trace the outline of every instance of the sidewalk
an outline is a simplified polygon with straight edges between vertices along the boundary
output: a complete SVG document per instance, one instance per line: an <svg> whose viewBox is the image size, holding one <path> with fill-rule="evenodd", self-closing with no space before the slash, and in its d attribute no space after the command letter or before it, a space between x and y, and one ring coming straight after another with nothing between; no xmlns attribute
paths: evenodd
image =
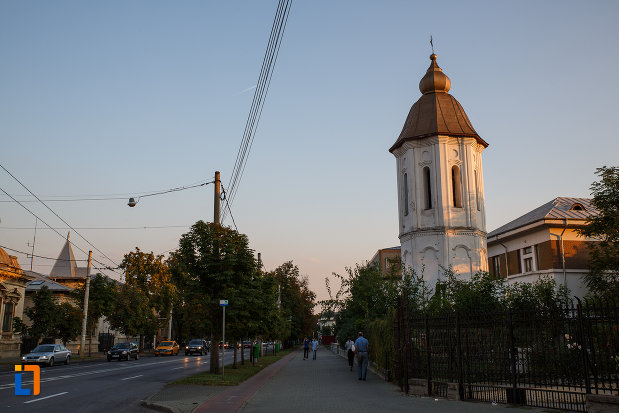
<svg viewBox="0 0 619 413"><path fill-rule="evenodd" d="M534 413L542 411L528 408L524 409L486 403L460 402L425 397L403 396L397 387L368 371L367 381L357 381L356 365L350 372L345 358L331 352L328 348L319 347L316 360L303 360L302 349L292 353L281 360L271 365L239 386L224 388L216 388L209 386L168 386L147 400L146 406L162 411L195 413L214 412L240 412L245 413L270 412L352 412L356 413L384 411L395 412L492 412Z"/></svg>

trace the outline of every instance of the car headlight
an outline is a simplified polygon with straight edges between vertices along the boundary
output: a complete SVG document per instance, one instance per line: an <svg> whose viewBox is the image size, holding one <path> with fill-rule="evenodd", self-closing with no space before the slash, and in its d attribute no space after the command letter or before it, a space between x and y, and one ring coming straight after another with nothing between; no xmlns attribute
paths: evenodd
<svg viewBox="0 0 619 413"><path fill-rule="evenodd" d="M186 351L188 348L188 346L186 346Z"/></svg>
<svg viewBox="0 0 619 413"><path fill-rule="evenodd" d="M26 360L26 357L24 356L23 355L22 360Z"/></svg>
<svg viewBox="0 0 619 413"><path fill-rule="evenodd" d="M44 355L39 357L42 359L46 359L49 357L45 355Z"/></svg>
<svg viewBox="0 0 619 413"><path fill-rule="evenodd" d="M203 348L201 346L197 348L200 350Z"/></svg>
<svg viewBox="0 0 619 413"><path fill-rule="evenodd" d="M123 351L122 354L127 354L127 351Z"/></svg>

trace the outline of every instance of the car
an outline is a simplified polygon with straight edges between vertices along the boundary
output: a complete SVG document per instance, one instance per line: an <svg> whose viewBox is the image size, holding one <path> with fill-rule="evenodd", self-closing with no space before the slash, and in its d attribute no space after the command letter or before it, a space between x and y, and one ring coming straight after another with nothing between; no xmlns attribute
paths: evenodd
<svg viewBox="0 0 619 413"><path fill-rule="evenodd" d="M252 342L250 341L243 341L243 348L251 348L252 346Z"/></svg>
<svg viewBox="0 0 619 413"><path fill-rule="evenodd" d="M126 342L124 343L118 343L114 345L111 349L107 351L107 358L108 362L116 358L120 361L124 359L128 361L132 358L138 361L139 357L139 347L134 343L130 343Z"/></svg>
<svg viewBox="0 0 619 413"><path fill-rule="evenodd" d="M35 348L32 352L23 356L21 362L22 365L29 364L42 364L51 367L57 363L62 362L66 365L70 364L71 352L64 345L54 344L41 344Z"/></svg>
<svg viewBox="0 0 619 413"><path fill-rule="evenodd" d="M225 342L224 347L226 349L228 349L230 346L228 342ZM219 345L220 350L222 347L222 343L220 340Z"/></svg>
<svg viewBox="0 0 619 413"><path fill-rule="evenodd" d="M198 353L201 355L207 354L208 353L208 349L206 341L202 339L193 339L189 341L189 342L185 347L185 355L190 355L194 353Z"/></svg>
<svg viewBox="0 0 619 413"><path fill-rule="evenodd" d="M164 355L164 354L173 355L178 355L180 348L178 344L174 341L164 341L159 343L155 349L155 356Z"/></svg>

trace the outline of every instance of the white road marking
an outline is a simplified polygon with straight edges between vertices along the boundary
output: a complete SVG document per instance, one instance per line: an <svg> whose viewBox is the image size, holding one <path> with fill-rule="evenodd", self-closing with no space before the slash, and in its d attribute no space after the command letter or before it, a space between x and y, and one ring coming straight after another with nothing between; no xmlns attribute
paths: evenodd
<svg viewBox="0 0 619 413"><path fill-rule="evenodd" d="M138 375L134 376L121 379L121 381L132 379L144 376L142 375Z"/></svg>
<svg viewBox="0 0 619 413"><path fill-rule="evenodd" d="M34 399L27 401L24 402L24 404L33 403L31 402L36 402L54 397L66 394L69 392L63 392L61 393L60 393L44 397Z"/></svg>
<svg viewBox="0 0 619 413"><path fill-rule="evenodd" d="M170 370L184 369L186 367L184 366L180 366L182 367L177 367Z"/></svg>

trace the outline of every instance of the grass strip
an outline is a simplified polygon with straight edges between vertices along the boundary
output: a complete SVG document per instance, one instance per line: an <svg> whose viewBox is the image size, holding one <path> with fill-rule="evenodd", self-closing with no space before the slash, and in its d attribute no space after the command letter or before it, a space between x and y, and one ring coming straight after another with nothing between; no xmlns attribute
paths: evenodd
<svg viewBox="0 0 619 413"><path fill-rule="evenodd" d="M274 355L266 355L260 358L253 364L246 359L244 365L237 363L237 369L230 366L226 366L223 380L221 373L215 374L209 372L201 373L172 382L171 384L186 384L201 385L224 386L234 386L239 384L256 374L269 365L279 360L289 354L293 350L289 349L285 349Z"/></svg>

